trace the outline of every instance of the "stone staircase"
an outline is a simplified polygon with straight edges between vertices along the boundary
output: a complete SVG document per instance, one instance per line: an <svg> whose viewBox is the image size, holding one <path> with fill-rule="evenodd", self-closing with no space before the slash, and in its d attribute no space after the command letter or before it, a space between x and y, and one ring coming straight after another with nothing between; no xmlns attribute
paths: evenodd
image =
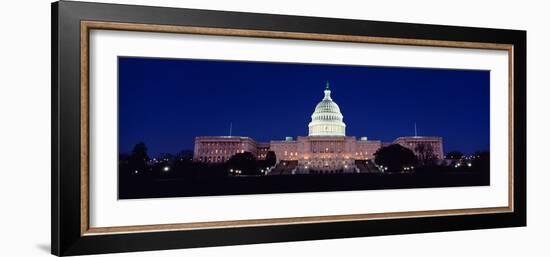
<svg viewBox="0 0 550 257"><path fill-rule="evenodd" d="M356 167L358 168L361 173L366 173L379 172L378 168L376 167L372 161L368 160L356 160L355 163Z"/></svg>
<svg viewBox="0 0 550 257"><path fill-rule="evenodd" d="M298 166L298 161L280 161L271 171L268 175L291 175L293 170Z"/></svg>

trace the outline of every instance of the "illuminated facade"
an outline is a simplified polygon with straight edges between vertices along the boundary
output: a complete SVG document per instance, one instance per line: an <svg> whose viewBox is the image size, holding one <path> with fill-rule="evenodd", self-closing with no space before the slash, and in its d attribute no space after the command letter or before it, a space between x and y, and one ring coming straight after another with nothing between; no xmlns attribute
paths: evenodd
<svg viewBox="0 0 550 257"><path fill-rule="evenodd" d="M195 137L194 160L198 162L219 163L226 162L232 156L238 153L250 152L256 157L258 153L258 144L253 139L246 137L222 136L206 136L202 137Z"/></svg>
<svg viewBox="0 0 550 257"><path fill-rule="evenodd" d="M444 159L443 148L443 143L441 137L434 137L414 136L411 137L400 137L396 139L393 143L398 144L411 150L419 157L420 157L426 153L429 152L434 155L435 159Z"/></svg>
<svg viewBox="0 0 550 257"><path fill-rule="evenodd" d="M374 158L373 154L381 147L381 141L369 141L365 139L357 141L355 137L347 136L308 136L306 137L298 137L297 140L271 141L271 151L275 152L278 161L297 161L297 167L294 173L308 173L312 172L325 173L354 172L360 172L356 166L356 160L370 160Z"/></svg>
<svg viewBox="0 0 550 257"><path fill-rule="evenodd" d="M290 174L309 173L339 173L370 172L377 171L372 162L375 152L380 148L391 143L384 143L378 140L368 140L366 136L358 139L353 136L346 136L346 125L339 107L331 97L331 91L327 82L324 92L324 97L316 106L308 126L309 130L309 136L299 136L295 139L288 137L284 140L273 140L268 143L257 143L249 137L196 137L194 161L219 163L227 161L234 154L244 152L250 152L258 159L265 159L268 151L274 151L278 164L282 163L290 169ZM399 137L393 143L399 144L412 150L418 155L420 154L418 145L427 144L437 158L443 158L442 138L438 137Z"/></svg>
<svg viewBox="0 0 550 257"><path fill-rule="evenodd" d="M258 143L257 146L257 153L256 158L259 160L265 160L268 152L270 151L270 144L268 143Z"/></svg>

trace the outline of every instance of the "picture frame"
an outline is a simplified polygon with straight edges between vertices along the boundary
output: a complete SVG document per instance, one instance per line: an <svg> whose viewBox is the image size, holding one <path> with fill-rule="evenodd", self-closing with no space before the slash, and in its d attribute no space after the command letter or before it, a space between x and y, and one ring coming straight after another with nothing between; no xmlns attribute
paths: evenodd
<svg viewBox="0 0 550 257"><path fill-rule="evenodd" d="M247 244L341 238L526 226L526 31L340 19L156 7L61 1L52 4L52 211L52 254L58 256ZM394 212L270 218L266 219L222 220L169 223L162 221L144 225L100 227L90 226L90 131L94 128L90 124L90 54L89 43L91 30L127 31L149 33L183 34L233 37L302 40L306 42L349 42L381 45L416 46L469 49L497 49L507 52L508 81L507 117L509 142L507 152L508 170L502 172L508 175L507 193L508 205L495 207Z"/></svg>

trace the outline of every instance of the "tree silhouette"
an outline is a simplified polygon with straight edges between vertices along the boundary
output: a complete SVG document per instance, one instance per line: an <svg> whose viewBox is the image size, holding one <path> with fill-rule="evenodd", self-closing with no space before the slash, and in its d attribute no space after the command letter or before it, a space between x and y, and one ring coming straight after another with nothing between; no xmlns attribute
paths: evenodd
<svg viewBox="0 0 550 257"><path fill-rule="evenodd" d="M146 170L147 170L147 161L149 160L149 156L147 154L147 148L145 144L146 143L141 142L135 145L129 158L128 164L131 169L138 172L142 172Z"/></svg>
<svg viewBox="0 0 550 257"><path fill-rule="evenodd" d="M375 163L378 165L382 165L385 167L387 167L389 172L395 172L402 171L406 167L412 166L416 165L417 161L416 156L413 151L409 149L398 144L394 144L381 148L374 153L375 157Z"/></svg>
<svg viewBox="0 0 550 257"><path fill-rule="evenodd" d="M245 175L258 175L261 173L258 171L257 164L256 160L253 154L249 152L245 152L243 153L238 153L234 155L229 159L227 163L230 169L236 170L240 171L240 174Z"/></svg>
<svg viewBox="0 0 550 257"><path fill-rule="evenodd" d="M476 152L474 155L475 158L474 159L472 163L473 167L477 170L480 170L485 172L488 174L489 174L490 168L490 153L485 151L481 152Z"/></svg>
<svg viewBox="0 0 550 257"><path fill-rule="evenodd" d="M186 162L190 162L193 160L194 154L192 150L183 150L179 152L175 155L175 157L177 161Z"/></svg>
<svg viewBox="0 0 550 257"><path fill-rule="evenodd" d="M173 154L169 153L161 153L159 157L159 161L163 163L173 163L176 157Z"/></svg>
<svg viewBox="0 0 550 257"><path fill-rule="evenodd" d="M459 160L463 158L464 154L462 152L458 151L450 151L447 155L447 159L455 160Z"/></svg>
<svg viewBox="0 0 550 257"><path fill-rule="evenodd" d="M271 151L268 151L266 155L265 161L266 159L266 165L269 167L271 167L275 165L276 163L276 156L275 152Z"/></svg>

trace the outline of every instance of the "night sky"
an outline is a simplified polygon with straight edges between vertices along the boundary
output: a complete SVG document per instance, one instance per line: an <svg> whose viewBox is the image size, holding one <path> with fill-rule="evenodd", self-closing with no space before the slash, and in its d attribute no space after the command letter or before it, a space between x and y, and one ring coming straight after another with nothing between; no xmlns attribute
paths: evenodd
<svg viewBox="0 0 550 257"><path fill-rule="evenodd" d="M307 136L310 117L317 103L323 98L326 81L330 81L333 100L340 106L346 125L346 136L366 136L371 140L390 142L398 137L414 135L414 123L417 122L418 136L442 136L444 143L444 151L458 150L467 153L489 149L489 90L490 76L489 71L330 65L322 64L274 63L119 57L119 146L122 153L130 152L134 144L144 141L149 149L149 156L156 156L161 153L176 153L182 150L193 150L194 136L214 136L229 135L229 127L232 122L232 136L248 136L259 142L282 140L287 136Z"/></svg>

